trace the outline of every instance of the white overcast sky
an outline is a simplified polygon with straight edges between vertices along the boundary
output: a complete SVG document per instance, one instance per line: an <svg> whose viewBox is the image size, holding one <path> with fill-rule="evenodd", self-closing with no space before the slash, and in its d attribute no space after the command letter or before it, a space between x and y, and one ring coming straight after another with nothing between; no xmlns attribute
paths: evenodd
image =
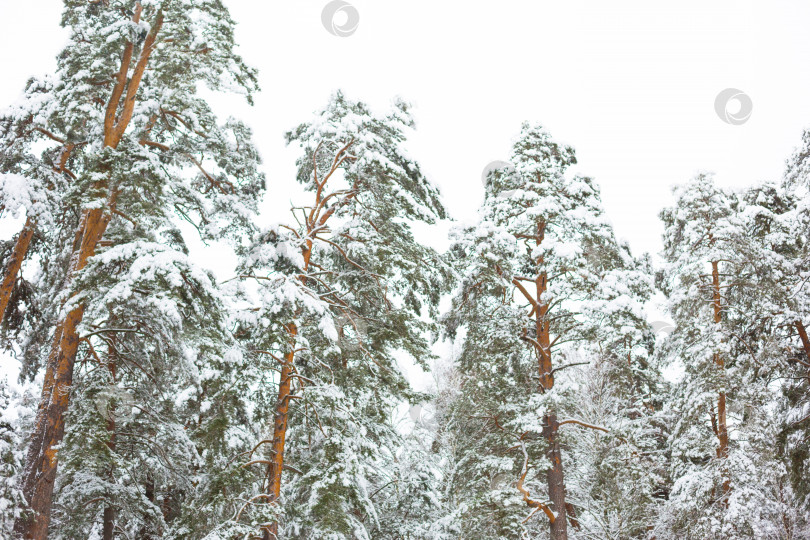
<svg viewBox="0 0 810 540"><path fill-rule="evenodd" d="M628 240L636 253L660 250L659 209L670 202L670 187L701 170L715 171L722 185L742 186L781 175L786 157L799 142L803 127L810 126L810 1L761 1L546 0L485 2L424 0L353 0L361 19L357 31L347 38L330 35L320 22L325 0L286 1L225 0L236 22L241 54L260 71L261 88L254 107L228 102L229 113L245 119L253 126L268 178L269 194L262 221L279 221L289 205L289 185L294 182L294 152L284 148L283 133L321 107L336 88L381 110L398 94L413 104L418 128L408 147L430 178L439 185L451 214L460 220L472 217L482 198L481 171L489 161L508 158L509 146L523 120L540 121L555 137L577 148L579 172L595 177L602 188L604 204L619 236ZM0 107L16 99L29 75L50 72L68 33L58 26L62 3L57 0L0 0L0 67ZM745 125L724 124L714 112L715 95L730 86L744 91L753 100L753 113Z"/></svg>

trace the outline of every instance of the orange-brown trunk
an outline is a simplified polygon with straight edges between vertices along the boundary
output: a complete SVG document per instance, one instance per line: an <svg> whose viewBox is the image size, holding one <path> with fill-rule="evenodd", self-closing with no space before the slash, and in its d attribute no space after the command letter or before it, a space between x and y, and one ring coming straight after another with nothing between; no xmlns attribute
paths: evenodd
<svg viewBox="0 0 810 540"><path fill-rule="evenodd" d="M10 256L4 272L2 283L0 283L0 324L4 320L4 316L12 294L20 268L30 245L35 229L35 223L32 217L29 216L26 220L24 227L17 237L14 248Z"/></svg>
<svg viewBox="0 0 810 540"><path fill-rule="evenodd" d="M276 405L272 443L272 455L268 466L266 494L270 496L270 501L276 501L280 495L286 438L289 415L289 403L292 398L293 363L295 359L295 348L298 329L295 323L290 323L285 326L289 337L289 352L285 355L279 379L278 399ZM312 254L313 241L309 235L316 226L313 212L307 220L307 226L308 236L302 249L303 263L303 272L306 273L309 267ZM274 521L265 529L262 536L263 540L274 540L278 538L278 522ZM303 274L299 279L305 286L308 280ZM320 190L316 194L316 207L320 199ZM327 219L322 219L318 223L323 226Z"/></svg>
<svg viewBox="0 0 810 540"><path fill-rule="evenodd" d="M279 379L278 399L276 405L272 443L272 455L268 467L266 492L270 497L271 502L277 500L280 495L286 439L289 416L289 403L292 398L292 387L293 363L295 359L295 350L296 338L298 329L295 323L290 323L285 326L288 333L290 350L285 355ZM278 521L271 524L264 532L262 540L275 540L278 536ZM308 269L311 257L313 244L312 240L307 240L302 254L304 259L304 272ZM306 284L306 278L302 276L301 281Z"/></svg>
<svg viewBox="0 0 810 540"><path fill-rule="evenodd" d="M547 317L549 307L547 303L541 300L547 288L547 273L540 270L535 281L537 307L535 311L535 325L536 339L540 346L538 352L540 385L544 391L551 390L554 384L550 346L550 323ZM537 235L534 240L538 249L544 240L545 226L541 221L538 225ZM536 262L538 270L542 269L544 260L541 255Z"/></svg>
<svg viewBox="0 0 810 540"><path fill-rule="evenodd" d="M62 440L64 433L64 416L68 407L74 364L79 342L77 328L82 320L85 306L79 305L68 312L58 324L48 360L41 399L27 456L22 482L22 489L31 509L36 513L33 519L20 519L15 526L18 532L26 539L46 539L49 522L53 489L57 467L57 452L55 448ZM88 211L84 224L81 245L72 262L70 275L74 275L85 266L88 258L93 255L95 248L109 221L109 214L103 214L101 208Z"/></svg>
<svg viewBox="0 0 810 540"><path fill-rule="evenodd" d="M726 402L726 394L724 390L718 393L717 406L717 430L718 446L716 451L718 458L724 459L728 457L729 453L729 438L727 425ZM718 261L712 261L712 280L713 306L714 324L720 323L722 319L720 285ZM723 494L723 505L728 504L728 495L731 491L727 468L724 466L723 472L724 478L722 486ZM719 353L715 353L714 358L715 363L719 370L723 371L725 367L724 357Z"/></svg>
<svg viewBox="0 0 810 540"><path fill-rule="evenodd" d="M295 339L297 334L297 327L294 323L286 325L290 340L290 350L285 355L279 381L278 399L276 405L272 443L272 453L268 467L266 492L270 497L270 502L278 499L280 495L286 438L286 433L288 428L289 410L289 404L292 395L291 388L293 370L292 367L294 360ZM264 539L276 539L278 535L278 522L273 522L263 535Z"/></svg>
<svg viewBox="0 0 810 540"><path fill-rule="evenodd" d="M549 520L550 534L551 540L567 540L567 513L566 490L561 451L558 435L559 422L554 411L550 411L544 418L544 425L542 433L548 445L547 455L552 466L546 471L548 494L552 509L556 516L554 520ZM553 367L551 354L550 323L547 317L550 305L542 298L548 287L547 274L543 269L535 280L536 292L535 327L538 348L540 385L544 392L550 391L554 385ZM544 239L545 226L542 222L538 224L537 234L535 241L538 249ZM544 261L542 255L536 260L538 270L542 269Z"/></svg>
<svg viewBox="0 0 810 540"><path fill-rule="evenodd" d="M294 353L291 349L285 356L285 363L282 368L279 383L278 399L274 421L274 431L273 435L271 464L269 468L267 493L272 495L275 500L280 494L281 481L284 458L284 452L286 437L286 432L288 427L289 403L291 398L292 366L294 359ZM291 347L294 347L295 337L297 333L297 326L292 323L286 326L290 336Z"/></svg>

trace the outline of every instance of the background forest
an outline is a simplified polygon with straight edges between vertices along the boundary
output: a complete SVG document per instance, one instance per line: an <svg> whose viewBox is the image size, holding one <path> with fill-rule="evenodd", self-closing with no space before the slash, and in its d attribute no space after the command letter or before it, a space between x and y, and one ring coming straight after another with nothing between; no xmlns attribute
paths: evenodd
<svg viewBox="0 0 810 540"><path fill-rule="evenodd" d="M295 179L307 200L259 227L259 199L274 196L247 122L217 116L208 95L231 92L250 102L258 91L257 74L235 51L233 20L220 0L65 1L62 25L71 32L53 74L28 80L23 97L0 114L0 211L3 217L25 217L20 232L0 245L0 337L6 362L20 361L19 381L0 381L0 534L3 538L108 539L654 539L810 538L810 166L810 130L797 145L781 177L742 189L726 189L702 172L675 188L675 204L660 210L664 248L659 257L635 254L615 234L595 179L574 171L576 152L535 122L516 126L510 153L484 170L485 197L474 220L453 224L446 252L419 239L449 217L441 194L408 150L415 123L408 104L398 98L382 113L336 90L322 108L284 135L297 154ZM200 262L195 245L220 245L236 272L220 280ZM411 373L431 372L432 387L415 390ZM655 297L665 299L665 321L655 320Z"/></svg>

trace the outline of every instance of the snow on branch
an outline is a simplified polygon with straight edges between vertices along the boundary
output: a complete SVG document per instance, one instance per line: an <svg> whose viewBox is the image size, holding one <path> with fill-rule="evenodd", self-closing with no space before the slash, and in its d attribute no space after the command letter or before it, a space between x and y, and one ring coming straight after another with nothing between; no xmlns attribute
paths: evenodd
<svg viewBox="0 0 810 540"><path fill-rule="evenodd" d="M558 426L561 426L565 424L576 424L588 428L597 430L602 431L609 434L609 430L603 427L598 426L594 425L588 424L579 420L573 419L568 419L563 421L559 422Z"/></svg>

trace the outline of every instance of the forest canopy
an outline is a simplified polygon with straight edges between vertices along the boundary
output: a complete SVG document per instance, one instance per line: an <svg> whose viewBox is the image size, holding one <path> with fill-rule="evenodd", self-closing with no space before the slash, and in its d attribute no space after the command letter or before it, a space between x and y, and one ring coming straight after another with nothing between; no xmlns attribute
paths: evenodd
<svg viewBox="0 0 810 540"><path fill-rule="evenodd" d="M409 150L415 124L410 104L398 98L383 113L335 89L327 103L284 135L296 155L295 176L269 183L248 121L217 116L208 93L232 93L250 102L259 91L257 73L236 52L233 21L221 0L65 1L62 24L71 33L52 74L28 80L21 100L0 112L0 218L22 218L19 233L0 243L0 340L5 360L20 362L19 381L0 380L0 537L29 539L658 539L810 538L810 131L806 131L780 177L741 189L724 188L704 172L674 187L675 203L659 211L664 230L661 254L636 254L615 234L596 179L574 172L577 153L536 122L516 126L509 154L485 169L485 195L473 221L453 224L445 252L425 244L414 231L451 220L439 190ZM259 202L284 184L298 187L304 201L260 228ZM194 249L199 242L221 245L235 272L223 280L214 274ZM408 365L432 374L432 387L416 390ZM649 307L662 298L667 321L653 320Z"/></svg>

